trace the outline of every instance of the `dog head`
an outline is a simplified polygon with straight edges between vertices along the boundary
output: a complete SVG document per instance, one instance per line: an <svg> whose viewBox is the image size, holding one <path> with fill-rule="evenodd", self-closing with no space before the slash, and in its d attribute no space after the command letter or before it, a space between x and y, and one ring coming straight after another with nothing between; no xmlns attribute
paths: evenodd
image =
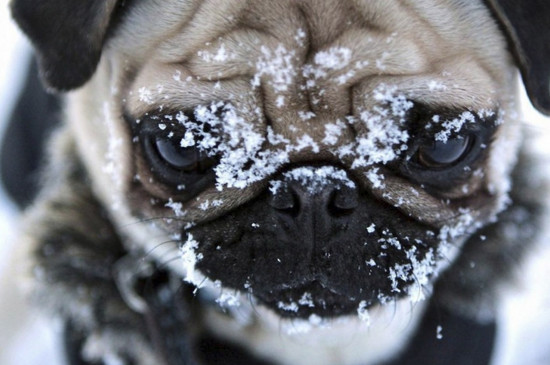
<svg viewBox="0 0 550 365"><path fill-rule="evenodd" d="M169 265L197 287L212 285L252 295L255 302L282 317L335 317L356 314L395 301L418 301L429 295L434 279L459 255L463 242L497 215L507 203L510 171L515 162L521 134L517 114L515 69L519 66L533 102L542 112L550 112L549 75L540 58L549 55L548 41L524 42L530 35L523 25L538 12L506 1L437 3L427 0L410 2L384 1L233 1L91 2L45 1L38 5L19 0L12 2L15 17L36 45L45 82L57 90L78 89L68 94L67 119L95 191L123 233L131 250L149 252L160 261L180 249L184 264L173 262ZM514 45L515 62L506 44ZM503 20L505 35L495 19Z"/></svg>

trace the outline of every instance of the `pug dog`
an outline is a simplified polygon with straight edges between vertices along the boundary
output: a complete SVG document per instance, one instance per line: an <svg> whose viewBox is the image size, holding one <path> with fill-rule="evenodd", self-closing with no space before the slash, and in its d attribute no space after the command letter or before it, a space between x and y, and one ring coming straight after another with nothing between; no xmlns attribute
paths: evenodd
<svg viewBox="0 0 550 365"><path fill-rule="evenodd" d="M122 1L11 0L12 15L36 48L43 81L52 90L64 93L64 123L50 143L48 164L39 197L26 214L21 244L29 249L32 298L62 321L68 364L347 364L489 364L499 327L496 318L502 290L511 284L515 268L535 240L545 211L541 197L545 192L518 113L517 69L534 106L549 115L550 6L544 2L396 0L206 0Z"/></svg>

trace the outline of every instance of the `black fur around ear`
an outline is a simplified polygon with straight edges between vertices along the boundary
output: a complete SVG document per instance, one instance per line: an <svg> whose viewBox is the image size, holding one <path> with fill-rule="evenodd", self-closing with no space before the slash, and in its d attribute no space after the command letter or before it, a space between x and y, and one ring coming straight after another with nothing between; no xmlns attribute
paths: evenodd
<svg viewBox="0 0 550 365"><path fill-rule="evenodd" d="M519 68L529 97L535 108L546 115L550 115L550 0L486 0L489 6L500 21L513 48L514 55Z"/></svg>
<svg viewBox="0 0 550 365"><path fill-rule="evenodd" d="M36 50L42 78L47 87L57 90L69 90L80 86L86 82L94 73L100 58L104 39L117 2L117 0L12 0L11 5L12 15L18 24L30 39Z"/></svg>

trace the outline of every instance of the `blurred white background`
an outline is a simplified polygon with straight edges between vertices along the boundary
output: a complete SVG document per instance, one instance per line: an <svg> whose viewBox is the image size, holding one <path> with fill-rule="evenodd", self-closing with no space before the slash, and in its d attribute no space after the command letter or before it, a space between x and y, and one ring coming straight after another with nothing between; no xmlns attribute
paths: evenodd
<svg viewBox="0 0 550 365"><path fill-rule="evenodd" d="M55 327L53 331L35 313L27 311L25 302L17 290L13 276L14 270L18 265L13 259L13 253L17 248L13 240L16 230L18 212L7 199L3 191L0 191L0 365L32 365L43 364L56 365L62 363L56 350ZM523 271L524 283L517 287L507 301L502 314L505 332L500 339L500 350L494 365L539 365L550 364L550 271L546 266L550 259L550 249L546 246L541 246ZM10 19L6 0L1 0L0 7L0 92L0 133L4 130L6 118L19 91L21 79L26 68L30 47ZM550 120L542 117L531 108L524 95L523 100L525 107L525 119L533 122L531 127L543 137L541 147L550 150Z"/></svg>
<svg viewBox="0 0 550 365"><path fill-rule="evenodd" d="M63 363L59 356L56 329L35 313L30 311L14 276L19 266L13 258L17 247L14 239L17 226L18 213L15 206L8 200L3 190L0 188L0 365L36 365L40 364L59 365ZM19 93L21 85L29 60L30 46L11 20L8 9L8 1L0 0L0 135L3 135L6 121L13 104Z"/></svg>
<svg viewBox="0 0 550 365"><path fill-rule="evenodd" d="M0 133L3 133L6 119L12 104L17 96L19 89L19 82L24 71L29 47L21 34L11 21L7 7L6 0L2 0L0 11L0 38L2 42L0 46ZM5 206L6 202L3 190L0 197L4 205L0 217L0 234L2 245L0 245L0 257L4 257L8 247L6 240L13 223L12 216L14 206ZM0 270L5 267L5 261L0 259Z"/></svg>

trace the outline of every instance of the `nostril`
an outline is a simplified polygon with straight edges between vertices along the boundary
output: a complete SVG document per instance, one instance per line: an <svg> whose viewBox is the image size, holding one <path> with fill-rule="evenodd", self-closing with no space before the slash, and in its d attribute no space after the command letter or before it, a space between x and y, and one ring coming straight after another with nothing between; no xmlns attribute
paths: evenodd
<svg viewBox="0 0 550 365"><path fill-rule="evenodd" d="M270 204L274 209L292 216L297 216L300 210L300 198L294 190L281 189L273 195L270 201Z"/></svg>
<svg viewBox="0 0 550 365"><path fill-rule="evenodd" d="M346 216L352 214L358 206L359 198L357 189L354 183L346 180L346 183L342 183L341 179L333 179L322 174L315 170L309 180L302 176L310 177L304 173L296 178L294 175L287 179L274 181L269 189L269 205L276 210L278 214L288 218L304 220L313 219L320 219L324 221L328 218L333 217Z"/></svg>
<svg viewBox="0 0 550 365"><path fill-rule="evenodd" d="M337 189L332 192L329 198L328 207L327 207L330 214L336 216L340 215L344 215L352 213L358 205L358 196L356 188L341 187L340 189Z"/></svg>

